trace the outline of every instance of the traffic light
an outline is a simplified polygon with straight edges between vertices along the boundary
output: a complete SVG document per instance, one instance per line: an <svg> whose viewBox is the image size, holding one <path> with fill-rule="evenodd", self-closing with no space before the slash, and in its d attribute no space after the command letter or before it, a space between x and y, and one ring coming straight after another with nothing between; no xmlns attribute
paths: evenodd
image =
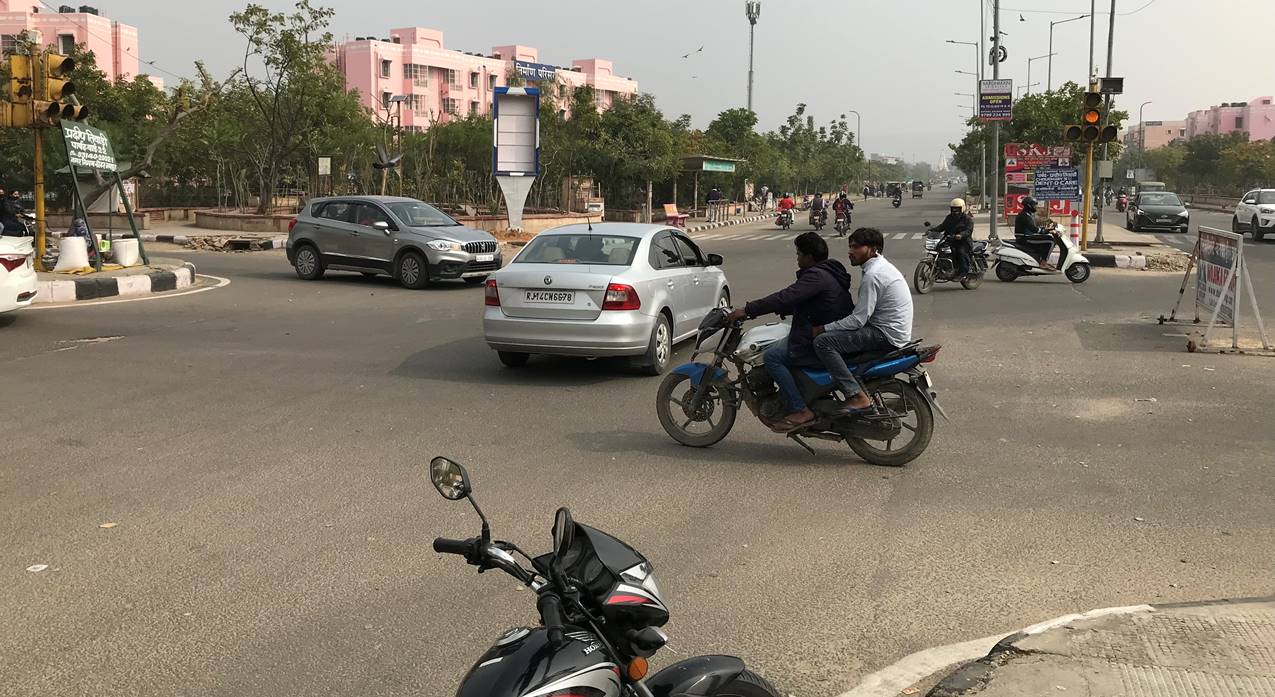
<svg viewBox="0 0 1275 697"><path fill-rule="evenodd" d="M1063 139L1068 142L1105 143L1116 141L1118 134L1118 128L1113 125L1103 125L1104 117L1104 95L1099 92L1090 91L1085 93L1083 98L1082 119L1082 124L1076 125L1069 125L1064 128Z"/></svg>
<svg viewBox="0 0 1275 697"><path fill-rule="evenodd" d="M31 60L29 56L15 53L8 56L7 61L10 75L9 90L10 102L15 103L29 103L33 97L32 71Z"/></svg>
<svg viewBox="0 0 1275 697"><path fill-rule="evenodd" d="M33 126L32 111L32 104L28 102L22 103L8 103L0 102L0 128L27 128Z"/></svg>
<svg viewBox="0 0 1275 697"><path fill-rule="evenodd" d="M50 52L42 54L38 71L43 90L34 104L34 118L37 125L54 126L61 120L78 120L87 117L87 109L81 105L75 97L75 84L68 78L76 65L74 60L67 56Z"/></svg>

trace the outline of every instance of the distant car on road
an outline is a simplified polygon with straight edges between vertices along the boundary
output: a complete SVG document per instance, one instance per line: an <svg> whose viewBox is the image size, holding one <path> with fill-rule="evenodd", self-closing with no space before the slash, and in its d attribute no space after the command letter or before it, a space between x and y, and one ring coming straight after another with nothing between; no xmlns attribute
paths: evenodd
<svg viewBox="0 0 1275 697"><path fill-rule="evenodd" d="M1232 231L1241 234L1246 231L1251 233L1255 241L1261 241L1266 234L1275 234L1275 189L1259 189L1246 192L1236 207L1232 222Z"/></svg>
<svg viewBox="0 0 1275 697"><path fill-rule="evenodd" d="M1189 224L1189 212L1181 200L1175 193L1164 191L1152 191L1148 192L1139 192L1126 210L1126 229L1137 232L1146 229L1165 229L1183 233L1187 232Z"/></svg>
<svg viewBox="0 0 1275 697"><path fill-rule="evenodd" d="M667 371L675 343L693 336L701 320L712 308L730 305L730 293L720 255L703 253L683 231L661 225L621 223L603 223L592 225L570 225L543 232L525 246L509 265L493 274L485 284L484 338L507 367L522 367L532 354L594 357L631 355L652 376Z"/></svg>
<svg viewBox="0 0 1275 697"><path fill-rule="evenodd" d="M412 198L378 196L321 197L311 200L290 224L286 252L299 277L305 280L319 279L329 269L360 272L369 276L387 273L408 289L422 288L432 281L457 278L477 286L502 265L499 244L490 233L463 225L433 206Z"/></svg>
<svg viewBox="0 0 1275 697"><path fill-rule="evenodd" d="M34 251L33 238L29 236L1 235L0 240L0 314L11 312L29 305L33 302L37 292L37 276L33 266Z"/></svg>

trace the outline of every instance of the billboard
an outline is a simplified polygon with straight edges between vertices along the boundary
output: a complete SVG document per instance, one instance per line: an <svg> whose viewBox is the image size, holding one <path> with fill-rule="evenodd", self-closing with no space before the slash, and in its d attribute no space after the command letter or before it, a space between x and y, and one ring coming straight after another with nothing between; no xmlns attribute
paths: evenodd
<svg viewBox="0 0 1275 697"><path fill-rule="evenodd" d="M983 121L1008 121L1012 120L1013 100L1012 79L990 79L979 81L978 118Z"/></svg>
<svg viewBox="0 0 1275 697"><path fill-rule="evenodd" d="M113 149L107 134L100 130L77 122L60 121L68 154L69 164L74 167L103 172L115 172L117 167Z"/></svg>
<svg viewBox="0 0 1275 697"><path fill-rule="evenodd" d="M534 87L497 87L493 96L493 171L496 176L523 176L534 177L539 174L539 156L540 152L539 125L540 90Z"/></svg>
<svg viewBox="0 0 1275 697"><path fill-rule="evenodd" d="M1015 172L1049 166L1067 167L1071 165L1072 151L1070 146L1046 146L1039 144L1008 143L1004 145L1005 168L1006 172Z"/></svg>

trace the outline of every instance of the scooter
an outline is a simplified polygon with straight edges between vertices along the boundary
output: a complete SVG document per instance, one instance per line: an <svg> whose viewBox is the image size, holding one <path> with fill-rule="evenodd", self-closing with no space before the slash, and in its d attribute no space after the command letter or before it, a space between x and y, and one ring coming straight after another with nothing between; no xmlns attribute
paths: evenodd
<svg viewBox="0 0 1275 697"><path fill-rule="evenodd" d="M900 193L896 193L892 199L892 206L895 208L900 208L902 201L902 196L901 191Z"/></svg>
<svg viewBox="0 0 1275 697"><path fill-rule="evenodd" d="M794 216L791 208L780 212L775 219L775 224L785 230L789 229L793 223Z"/></svg>
<svg viewBox="0 0 1275 697"><path fill-rule="evenodd" d="M600 530L574 521L567 507L557 509L552 532L552 552L532 558L513 543L492 539L489 523L473 498L469 475L462 465L443 457L435 457L428 468L433 485L449 501L468 500L481 522L481 535L463 540L435 538L434 552L460 556L479 571L500 570L531 591L521 596L535 600L543 626L508 628L474 664L462 680L456 697L660 697L678 695L701 697L780 697L767 681L746 668L738 657L720 655L689 657L648 677L648 660L669 641L660 627L669 621L669 611L649 561L630 545ZM464 616L459 603L449 603L449 621L460 622ZM485 612L476 612L475 623L486 620Z"/></svg>
<svg viewBox="0 0 1275 697"><path fill-rule="evenodd" d="M1011 282L1022 276L1064 275L1070 282L1078 284L1088 280L1091 273L1091 265L1088 259L1080 253L1077 245L1066 235L1061 234L1056 224L1051 222L1046 230L1054 239L1061 252L1056 269L1045 268L1028 250L1019 247L1017 242L1010 240L993 240L994 244L998 243L992 253L997 278L1004 282Z"/></svg>

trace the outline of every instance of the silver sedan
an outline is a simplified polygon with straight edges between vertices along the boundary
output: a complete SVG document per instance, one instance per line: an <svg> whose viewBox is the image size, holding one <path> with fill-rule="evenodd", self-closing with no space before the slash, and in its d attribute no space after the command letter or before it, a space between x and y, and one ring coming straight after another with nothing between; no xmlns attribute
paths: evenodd
<svg viewBox="0 0 1275 697"><path fill-rule="evenodd" d="M712 308L730 306L729 290L720 255L703 253L684 231L658 224L602 223L591 225L570 225L543 232L526 245L509 265L491 275L485 286L484 338L507 367L523 366L531 354L596 357L632 355L649 374L661 374L668 369L675 343L693 336L701 320Z"/></svg>

